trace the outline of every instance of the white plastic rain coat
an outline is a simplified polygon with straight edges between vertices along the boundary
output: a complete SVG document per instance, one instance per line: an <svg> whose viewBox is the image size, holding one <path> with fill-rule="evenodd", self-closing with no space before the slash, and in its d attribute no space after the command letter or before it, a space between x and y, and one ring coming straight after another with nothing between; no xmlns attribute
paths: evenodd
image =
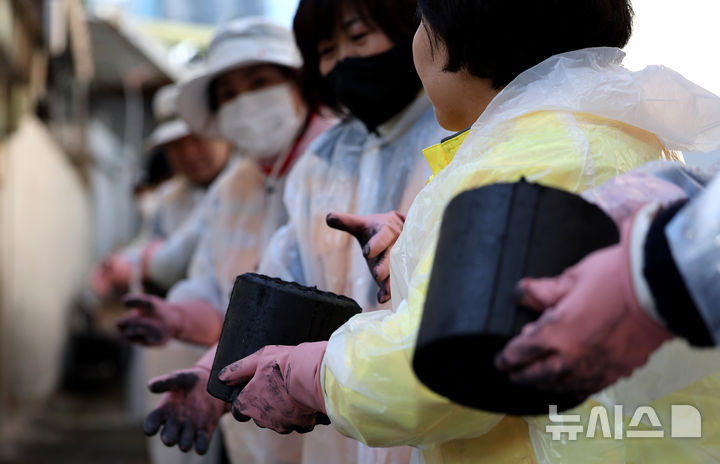
<svg viewBox="0 0 720 464"><path fill-rule="evenodd" d="M151 255L147 264L147 277L156 284L168 289L187 275L189 265L204 230L209 222L209 211L212 204L217 200L220 185L229 181L225 180L232 176L236 166L239 161L237 156L231 156L230 160L219 176L203 191L203 195L194 209L190 210L186 218L172 233L160 238L164 241Z"/></svg>
<svg viewBox="0 0 720 464"><path fill-rule="evenodd" d="M553 425L547 416L517 418L464 408L428 390L414 377L411 362L443 213L448 202L462 191L499 181L510 182L526 177L529 181L577 192L599 185L610 177L654 159L673 159L672 150L706 151L715 147L720 139L720 99L663 67L650 67L634 74L621 66L623 51L603 48L582 50L555 56L519 76L494 99L472 128L456 156L441 149L428 153L437 174L418 196L410 209L403 233L391 253L391 277L393 310L358 315L335 333L329 343L323 363L323 384L327 411L336 429L349 436L375 446L415 445L415 462L438 463L536 463L706 462L720 458L720 378L711 374L720 368L717 358L687 361L687 350L676 343L662 349L647 367L628 380L606 390L567 414L581 414L580 424L587 425L590 406L602 404L607 408L613 425L613 405L625 405L623 420L627 426L636 405L655 406L664 424L670 424L665 414L671 404L696 404L703 414L703 439L670 439L667 430L663 439L588 439L581 433L576 440L553 441L545 426ZM472 353L457 353L468 358L468 369L472 369Z"/></svg>
<svg viewBox="0 0 720 464"><path fill-rule="evenodd" d="M431 104L423 93L400 116L379 128L379 133L369 133L360 120L350 120L331 129L315 143L290 174L285 199L290 218L288 224L279 230L265 254L259 268L262 273L352 297L366 310L377 309L377 286L369 272L360 248L355 239L349 234L329 228L325 223L327 214L334 211L363 215L393 211L406 212L415 197L429 179L430 171L422 155L422 149L450 135L437 124Z"/></svg>
<svg viewBox="0 0 720 464"><path fill-rule="evenodd" d="M377 287L371 276L356 240L348 234L329 228L325 222L326 215L332 211L366 214L396 210L406 212L416 194L421 190L431 173L422 156L421 149L449 135L437 125L429 99L423 93L401 115L379 128L377 133L370 133L359 120L350 120L335 126L318 139L296 165L288 177L285 194L285 202L289 217L288 223L277 232L263 255L259 272L352 297L367 310L375 309ZM274 432L258 428L253 424L241 424L228 417L223 420L226 443L233 463L279 463L403 464L409 462L410 452L407 448L389 450L371 449L355 441L341 436L332 427L320 426L307 435L279 435Z"/></svg>
<svg viewBox="0 0 720 464"><path fill-rule="evenodd" d="M175 302L198 300L209 301L220 313L226 310L234 280L237 275L254 270L259 259L264 233L269 237L275 229L284 223L286 216L282 203L281 189L275 192L267 192L265 188L265 176L251 159L242 159L235 164L205 205L206 209L203 221L197 221L179 243L187 243L194 233L195 249L188 270L188 277L171 287L166 300ZM195 363L203 355L204 349L178 341L171 341L168 345L159 349L142 350L140 358L144 366L144 380L172 371L170 365L175 369L183 369ZM193 453L183 454L176 448L166 448L157 437L151 437L149 452L154 464L169 464L175 462L186 464L195 464L216 462L218 458L217 452L210 453L209 457L200 457ZM151 398L147 406L153 405L158 398ZM220 440L217 436L213 441L214 448ZM176 250L185 250L183 246Z"/></svg>
<svg viewBox="0 0 720 464"><path fill-rule="evenodd" d="M236 275L256 271L261 252L276 230L287 221L287 215L283 203L283 195L286 176L269 176L260 170L257 163L248 157L235 162L212 189L202 206L202 215L190 222L167 242L165 252L176 257L185 256L189 247L193 250L187 276L170 289L166 300L173 302L200 300L210 303L220 312L226 312ZM206 350L181 342L174 341L160 349L143 350L140 358L145 379L165 374L170 371L187 368L200 358ZM217 453L202 458L193 454L182 454L177 448L166 448L156 437L151 439L150 454L154 464L177 462L187 464L214 462ZM293 159L306 151L312 141L334 124L334 120L314 116L303 135L292 148L288 158ZM157 398L150 398L149 405L153 405ZM212 444L217 449L218 438Z"/></svg>
<svg viewBox="0 0 720 464"><path fill-rule="evenodd" d="M666 232L675 262L697 307L717 345L720 345L720 314L717 303L720 299L720 236L720 175L716 175L705 191L695 199L679 213L668 226Z"/></svg>
<svg viewBox="0 0 720 464"><path fill-rule="evenodd" d="M156 240L164 240L181 227L194 215L209 190L191 184L186 178L175 176L158 187L155 191L148 193L149 197L141 203L146 206L142 212L142 221L140 230L133 242L119 252L131 262L140 263L143 248Z"/></svg>

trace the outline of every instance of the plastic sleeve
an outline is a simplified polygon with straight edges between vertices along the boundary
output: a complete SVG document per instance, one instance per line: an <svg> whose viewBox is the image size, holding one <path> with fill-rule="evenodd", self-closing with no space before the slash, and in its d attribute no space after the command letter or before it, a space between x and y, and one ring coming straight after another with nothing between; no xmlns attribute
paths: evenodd
<svg viewBox="0 0 720 464"><path fill-rule="evenodd" d="M171 302L175 302L197 300L203 300L213 305L214 307L219 308L223 305L220 286L218 282L215 268L213 264L212 242L211 244L209 234L203 234L193 255L189 268L188 277L174 285L168 293L167 299Z"/></svg>
<svg viewBox="0 0 720 464"><path fill-rule="evenodd" d="M651 225L644 246L645 256L643 273L652 293L659 314L665 322L666 326L673 332L689 341L693 345L702 347L715 346L713 340L689 292L672 256L665 233L666 226L686 203L680 202L660 212Z"/></svg>
<svg viewBox="0 0 720 464"><path fill-rule="evenodd" d="M259 273L273 277L302 284L307 284L304 274L298 240L295 228L293 224L289 223L277 230L266 247L258 268Z"/></svg>
<svg viewBox="0 0 720 464"><path fill-rule="evenodd" d="M168 237L166 241L156 250L148 263L148 273L147 278L158 285L169 288L185 276L193 255L202 235L203 230L207 227L205 215L197 214L192 217L179 229Z"/></svg>
<svg viewBox="0 0 720 464"><path fill-rule="evenodd" d="M385 447L402 445L427 446L455 439L477 437L489 431L502 420L503 416L462 407L433 392L420 383L412 370L412 357L421 317L424 298L432 255L426 259L427 276L420 276L426 285L412 289L409 297L401 303L395 312L379 311L361 314L352 319L331 337L324 360L324 390L328 415L334 425L341 433L375 447Z"/></svg>

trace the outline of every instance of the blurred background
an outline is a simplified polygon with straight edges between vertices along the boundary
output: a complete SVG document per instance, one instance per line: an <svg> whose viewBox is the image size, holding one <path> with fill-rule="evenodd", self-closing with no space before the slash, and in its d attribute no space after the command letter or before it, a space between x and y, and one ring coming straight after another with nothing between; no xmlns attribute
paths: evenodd
<svg viewBox="0 0 720 464"><path fill-rule="evenodd" d="M199 62L217 24L242 16L262 14L290 27L298 0L0 0L0 463L146 463L145 442L141 430L142 416L133 405L135 393L128 385L128 367L132 362L132 352L114 333L113 319L121 309L108 310L89 289L88 278L92 264L132 239L137 231L140 216L132 194L143 167L142 142L154 126L151 108L152 97L159 87L179 80ZM720 62L716 52L720 39L720 5L715 0L635 0L637 29L628 49L627 67L637 70L649 64L665 64L715 93L720 93ZM720 161L720 153L687 155L688 162L705 165Z"/></svg>

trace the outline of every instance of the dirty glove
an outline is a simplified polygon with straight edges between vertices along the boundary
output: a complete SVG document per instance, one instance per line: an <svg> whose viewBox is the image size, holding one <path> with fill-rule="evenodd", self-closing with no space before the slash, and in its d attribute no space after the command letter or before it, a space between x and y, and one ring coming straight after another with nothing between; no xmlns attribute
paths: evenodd
<svg viewBox="0 0 720 464"><path fill-rule="evenodd" d="M164 426L161 437L164 444L171 447L177 444L182 451L187 452L194 447L197 454L202 455L207 452L213 434L223 414L229 411L229 405L220 400L213 398L206 389L215 352L212 348L194 367L152 379L147 386L152 393L164 393L153 411L147 417L144 424L145 434L149 436L155 435Z"/></svg>
<svg viewBox="0 0 720 464"><path fill-rule="evenodd" d="M245 386L232 404L232 413L236 420L244 422L252 418L258 426L271 429L279 433L287 434L293 431L304 433L312 431L317 424L329 425L330 421L327 416L320 381L321 365L327 342L303 343L298 346L268 346L251 355L228 366L220 372L219 379L228 386Z"/></svg>
<svg viewBox="0 0 720 464"><path fill-rule="evenodd" d="M390 252L402 231L406 216L394 211L388 213L363 216L339 213L330 213L326 219L327 224L332 228L350 233L358 240L371 273L380 288L377 294L378 303L384 303L390 300L391 296L390 285L390 267L389 262Z"/></svg>
<svg viewBox="0 0 720 464"><path fill-rule="evenodd" d="M511 381L557 392L572 392L584 395L592 394L631 374L634 369L645 364L651 354L673 336L637 301L636 286L630 253L631 241L644 243L644 234L631 233L635 217L624 224L621 243L595 252L556 278L522 280L519 285L521 304L544 313L536 322L526 325L519 336L510 341L496 359L496 367L509 373Z"/></svg>
<svg viewBox="0 0 720 464"><path fill-rule="evenodd" d="M97 265L93 270L91 276L91 283L94 291L101 297L106 297L112 290L121 291L125 291L129 288L132 272L132 264L129 260L118 254L113 254Z"/></svg>
<svg viewBox="0 0 720 464"><path fill-rule="evenodd" d="M118 320L116 324L122 335L130 341L149 346L163 346L172 338L187 342L208 346L217 343L222 329L223 319L220 313L211 305L205 301L169 302L157 297L148 295L129 295L124 298L124 304L131 310Z"/></svg>

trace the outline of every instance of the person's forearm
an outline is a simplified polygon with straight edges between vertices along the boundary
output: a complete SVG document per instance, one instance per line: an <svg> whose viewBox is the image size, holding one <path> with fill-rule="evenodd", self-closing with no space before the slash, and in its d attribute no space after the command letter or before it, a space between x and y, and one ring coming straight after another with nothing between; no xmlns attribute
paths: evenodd
<svg viewBox="0 0 720 464"><path fill-rule="evenodd" d="M171 287L185 276L194 253L202 236L202 224L198 223L188 224L173 234L159 246L152 250L145 264L145 278L165 288Z"/></svg>
<svg viewBox="0 0 720 464"><path fill-rule="evenodd" d="M475 437L488 432L502 420L503 415L484 412L460 406L433 392L419 382L412 369L411 362L422 306L411 308L404 301L395 313L380 311L359 315L333 335L328 345L323 363L323 388L327 412L333 424L341 433L375 447L384 447L404 445L423 446L455 439Z"/></svg>
<svg viewBox="0 0 720 464"><path fill-rule="evenodd" d="M223 324L223 318L220 312L209 303L201 300L177 303L173 303L174 317L172 322L174 338L187 342L207 346L211 346L217 343L219 339Z"/></svg>

